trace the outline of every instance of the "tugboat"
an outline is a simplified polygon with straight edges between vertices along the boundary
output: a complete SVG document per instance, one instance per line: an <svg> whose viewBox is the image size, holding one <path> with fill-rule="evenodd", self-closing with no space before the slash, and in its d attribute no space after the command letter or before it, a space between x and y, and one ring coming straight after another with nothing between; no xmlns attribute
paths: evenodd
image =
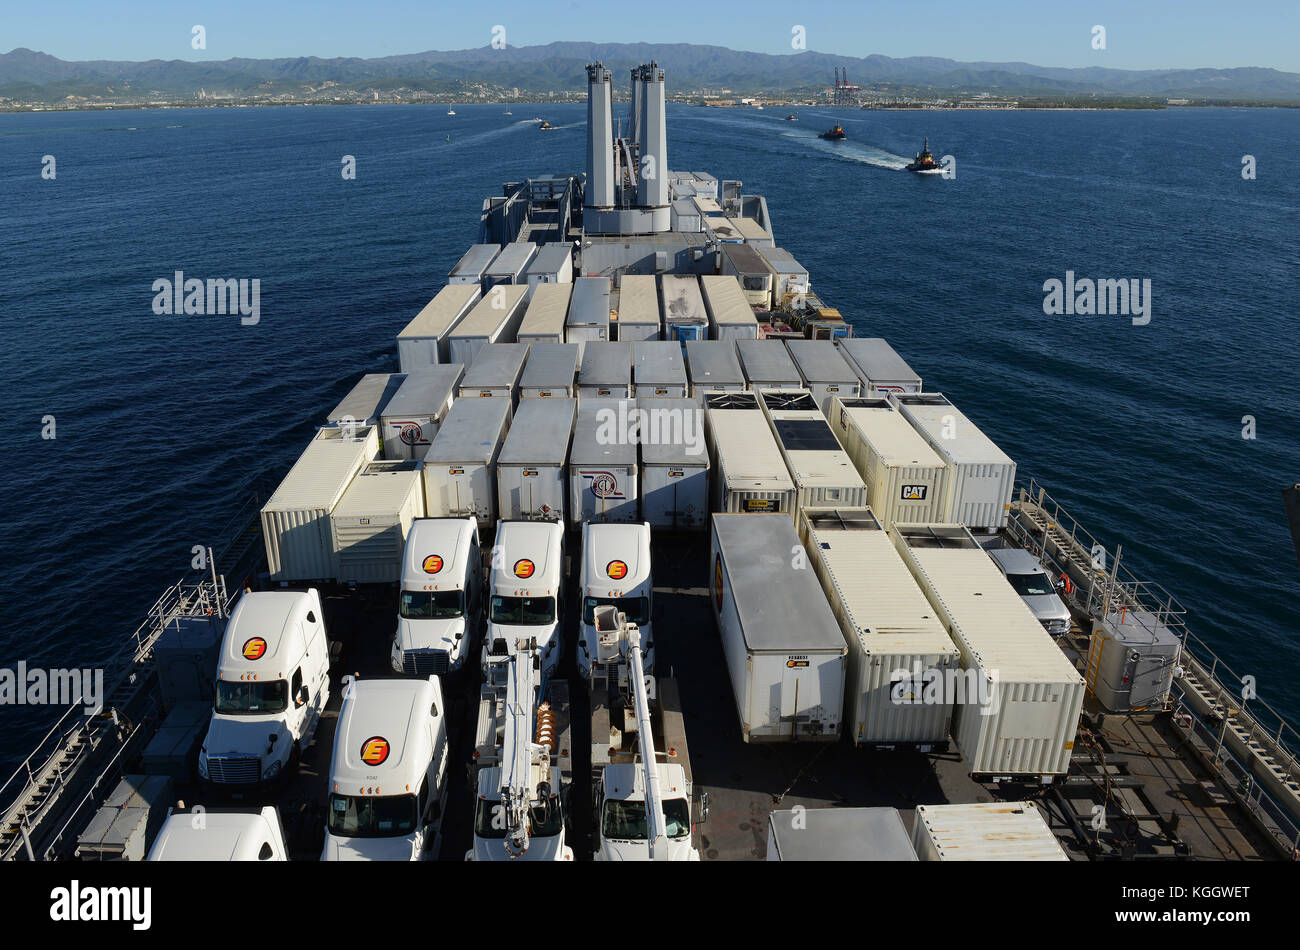
<svg viewBox="0 0 1300 950"><path fill-rule="evenodd" d="M543 131L550 130L554 128L548 121L542 121L538 128Z"/></svg>
<svg viewBox="0 0 1300 950"><path fill-rule="evenodd" d="M824 132L819 134L819 138L834 141L846 139L846 134L839 123L836 123L834 127Z"/></svg>
<svg viewBox="0 0 1300 950"><path fill-rule="evenodd" d="M792 113L785 117L785 121L797 121L797 115Z"/></svg>
<svg viewBox="0 0 1300 950"><path fill-rule="evenodd" d="M928 147L928 138L924 138L922 150L915 156L914 161L906 166L906 170L921 174L931 174L942 173L943 169L940 163L936 162Z"/></svg>

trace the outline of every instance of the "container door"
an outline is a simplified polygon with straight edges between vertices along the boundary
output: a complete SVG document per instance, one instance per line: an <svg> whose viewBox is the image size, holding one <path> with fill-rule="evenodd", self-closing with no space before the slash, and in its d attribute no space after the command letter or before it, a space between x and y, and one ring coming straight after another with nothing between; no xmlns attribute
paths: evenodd
<svg viewBox="0 0 1300 950"><path fill-rule="evenodd" d="M791 655L786 657L782 673L780 704L780 735L793 739L798 737L800 711L814 705L817 692L817 679L809 657L800 655Z"/></svg>

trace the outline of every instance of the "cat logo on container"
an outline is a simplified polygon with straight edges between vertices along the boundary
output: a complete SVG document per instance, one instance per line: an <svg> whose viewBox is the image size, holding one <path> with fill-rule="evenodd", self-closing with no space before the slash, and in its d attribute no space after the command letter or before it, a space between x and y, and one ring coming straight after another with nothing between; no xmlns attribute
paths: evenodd
<svg viewBox="0 0 1300 950"><path fill-rule="evenodd" d="M928 486L924 485L903 485L901 488L901 500L925 500Z"/></svg>
<svg viewBox="0 0 1300 950"><path fill-rule="evenodd" d="M516 576L520 578L529 578L535 573L535 563L528 559L521 559L516 561L513 567L513 571Z"/></svg>
<svg viewBox="0 0 1300 950"><path fill-rule="evenodd" d="M258 660L265 654L267 646L266 642L263 638L255 637L246 641L242 647L242 654L246 660Z"/></svg>
<svg viewBox="0 0 1300 950"><path fill-rule="evenodd" d="M716 608L721 611L723 599L723 584L722 563L720 554L715 556L715 574L714 578L715 592L715 600Z"/></svg>
<svg viewBox="0 0 1300 950"><path fill-rule="evenodd" d="M442 557L435 554L425 558L422 565L424 572L431 574L436 574L440 572L444 565L444 561Z"/></svg>
<svg viewBox="0 0 1300 950"><path fill-rule="evenodd" d="M621 560L613 560L607 565L606 572L611 579L620 580L627 576L628 570L626 563Z"/></svg>
<svg viewBox="0 0 1300 950"><path fill-rule="evenodd" d="M361 758L364 763L371 766L378 766L386 760L390 751L390 744L386 738L378 736L366 739L362 746Z"/></svg>

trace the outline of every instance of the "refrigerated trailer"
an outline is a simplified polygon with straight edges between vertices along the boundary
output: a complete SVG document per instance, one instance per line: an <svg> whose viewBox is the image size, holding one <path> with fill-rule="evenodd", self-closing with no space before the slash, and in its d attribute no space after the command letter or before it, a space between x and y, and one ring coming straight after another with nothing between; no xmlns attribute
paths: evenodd
<svg viewBox="0 0 1300 950"><path fill-rule="evenodd" d="M459 398L499 398L507 400L512 408L518 399L520 380L529 351L529 344L499 343L494 345L481 348L466 371L458 392Z"/></svg>
<svg viewBox="0 0 1300 950"><path fill-rule="evenodd" d="M488 344L513 342L524 313L524 300L527 288L520 285L498 285L486 291L482 298L449 335L448 340L449 360L471 366L479 350Z"/></svg>
<svg viewBox="0 0 1300 950"><path fill-rule="evenodd" d="M684 348L691 393L702 405L705 393L712 391L743 391L748 387L736 351L734 341L723 340L719 341L694 341L686 343Z"/></svg>
<svg viewBox="0 0 1300 950"><path fill-rule="evenodd" d="M448 284L398 333L397 342L400 369L402 373L417 372L434 365L449 362L447 337L480 298L480 288L477 283L467 284Z"/></svg>
<svg viewBox="0 0 1300 950"><path fill-rule="evenodd" d="M803 390L761 390L756 395L773 433L796 490L796 508L791 511L792 518L799 507L829 505L853 507L866 505L866 486L811 395Z"/></svg>
<svg viewBox="0 0 1300 950"><path fill-rule="evenodd" d="M448 274L448 284L470 284L482 287L484 274L501 250L501 246L496 244L476 244L471 245Z"/></svg>
<svg viewBox="0 0 1300 950"><path fill-rule="evenodd" d="M417 373L409 374L388 403L381 417L381 429L383 433L384 458L389 460L410 459L423 459L439 427L449 411L454 400L455 391L463 376L464 368L459 364L442 364L425 368Z"/></svg>
<svg viewBox="0 0 1300 950"><path fill-rule="evenodd" d="M747 244L726 244L721 248L721 275L732 277L749 306L764 310L771 309L772 297L773 275L766 262L754 246ZM706 282L706 301L708 293Z"/></svg>
<svg viewBox="0 0 1300 950"><path fill-rule="evenodd" d="M883 338L848 338L840 341L841 353L859 377L862 397L872 397L895 393L917 393L921 391L922 380Z"/></svg>
<svg viewBox="0 0 1300 950"><path fill-rule="evenodd" d="M970 775L995 781L1027 778L1047 784L1068 773L1085 689L1084 680L969 531L960 525L895 524L891 530L893 542L960 652L964 676L955 682L952 734Z"/></svg>
<svg viewBox="0 0 1300 950"><path fill-rule="evenodd" d="M914 747L924 751L948 745L953 706L952 697L944 692L945 685L960 667L960 656L936 612L918 586L882 526L869 508L804 508L799 518L799 532L811 563L849 646L845 719L847 735L856 745L875 748Z"/></svg>
<svg viewBox="0 0 1300 950"><path fill-rule="evenodd" d="M809 273L788 251L778 247L755 246L755 250L761 255L773 275L773 307L784 309L796 307L800 300L811 292Z"/></svg>
<svg viewBox="0 0 1300 950"><path fill-rule="evenodd" d="M527 281L522 274L537 252L537 244L530 242L513 242L505 245L501 251L488 266L483 275L485 292L497 284L519 284L527 286Z"/></svg>
<svg viewBox="0 0 1300 950"><path fill-rule="evenodd" d="M711 510L718 512L759 513L785 513L787 517L793 517L796 499L795 487L765 415L752 392L710 394L705 397L706 436L713 476L710 497Z"/></svg>
<svg viewBox="0 0 1300 950"><path fill-rule="evenodd" d="M836 396L847 398L856 397L860 391L860 383L856 374L843 357L837 344L830 340L787 340L785 346L802 380L802 387L810 392L823 413L829 418L831 401Z"/></svg>
<svg viewBox="0 0 1300 950"><path fill-rule="evenodd" d="M497 489L496 464L510 424L510 408L507 401L498 399L456 400L425 455L423 474L427 517L476 517L481 534L494 531L497 518Z"/></svg>
<svg viewBox="0 0 1300 950"><path fill-rule="evenodd" d="M656 530L693 531L704 528L709 509L709 458L705 443L703 411L695 399L637 399L640 422L641 492L642 518Z"/></svg>
<svg viewBox="0 0 1300 950"><path fill-rule="evenodd" d="M569 504L568 517L570 527L577 528L584 522L601 523L631 523L639 520L639 479L638 450L635 435L627 421L636 408L636 401L631 399L583 398L579 404L568 461Z"/></svg>
<svg viewBox="0 0 1300 950"><path fill-rule="evenodd" d="M756 340L758 336L758 322L752 308L752 301L748 299L736 277L724 273L720 275L703 275L700 279L703 297L709 318L710 338L714 340ZM754 252L744 245L734 245L738 249Z"/></svg>
<svg viewBox="0 0 1300 950"><path fill-rule="evenodd" d="M801 548L792 522L785 515L712 515L710 601L717 622L744 741L836 741L841 731L847 646L816 577L795 556Z"/></svg>
<svg viewBox="0 0 1300 950"><path fill-rule="evenodd" d="M642 275L624 274L620 282L617 327L617 335L620 342L660 341L662 332L662 324L659 306L659 296L654 275Z"/></svg>
<svg viewBox="0 0 1300 950"><path fill-rule="evenodd" d="M500 520L542 520L564 522L567 490L567 465L577 406L576 399L529 399L521 402L498 458L497 469L498 511Z"/></svg>
<svg viewBox="0 0 1300 950"><path fill-rule="evenodd" d="M611 291L609 279L604 277L580 277L575 280L565 325L565 342L578 344L583 348L587 342L610 340L610 301Z"/></svg>
<svg viewBox="0 0 1300 950"><path fill-rule="evenodd" d="M681 345L675 342L655 340L633 344L633 363L632 396L638 398L682 398L688 395L688 383Z"/></svg>
<svg viewBox="0 0 1300 950"><path fill-rule="evenodd" d="M565 323L573 288L572 283L537 284L532 290L532 295L516 336L518 343L565 343Z"/></svg>
<svg viewBox="0 0 1300 950"><path fill-rule="evenodd" d="M581 360L577 381L579 398L629 398L632 394L632 378L633 344L628 343L599 341L587 344L581 348Z"/></svg>
<svg viewBox="0 0 1300 950"><path fill-rule="evenodd" d="M802 387L802 379L786 348L775 340L737 340L736 345L737 353L745 375L748 388L756 391L763 388L780 389L797 389Z"/></svg>
<svg viewBox="0 0 1300 950"><path fill-rule="evenodd" d="M519 383L519 398L575 398L577 394L576 381L579 363L579 348L577 344L555 343L532 343Z"/></svg>
<svg viewBox="0 0 1300 950"><path fill-rule="evenodd" d="M704 304L697 277L693 275L664 274L661 278L661 306L664 322L663 339L676 341L680 343L706 339L708 331L708 314Z"/></svg>
<svg viewBox="0 0 1300 950"><path fill-rule="evenodd" d="M530 298L535 297L539 287L548 284L564 284L571 285L573 279L572 242L552 242L540 246L535 256L524 270L523 280L529 287Z"/></svg>
<svg viewBox="0 0 1300 950"><path fill-rule="evenodd" d="M335 426L378 426L383 412L406 378L406 374L365 374L327 416L327 424ZM384 434L380 431L379 436L381 440Z"/></svg>

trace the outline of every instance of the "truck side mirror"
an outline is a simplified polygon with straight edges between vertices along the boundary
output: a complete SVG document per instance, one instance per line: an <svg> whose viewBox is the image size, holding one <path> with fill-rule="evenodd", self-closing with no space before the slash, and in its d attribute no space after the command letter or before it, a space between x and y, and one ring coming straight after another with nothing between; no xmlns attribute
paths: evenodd
<svg viewBox="0 0 1300 950"><path fill-rule="evenodd" d="M309 699L309 692L308 687L304 685L300 689L298 694L295 699L296 704L300 706L305 705Z"/></svg>
<svg viewBox="0 0 1300 950"><path fill-rule="evenodd" d="M699 793L700 807L700 816L699 821L702 823L707 821L709 813L709 795L707 791L702 791Z"/></svg>

